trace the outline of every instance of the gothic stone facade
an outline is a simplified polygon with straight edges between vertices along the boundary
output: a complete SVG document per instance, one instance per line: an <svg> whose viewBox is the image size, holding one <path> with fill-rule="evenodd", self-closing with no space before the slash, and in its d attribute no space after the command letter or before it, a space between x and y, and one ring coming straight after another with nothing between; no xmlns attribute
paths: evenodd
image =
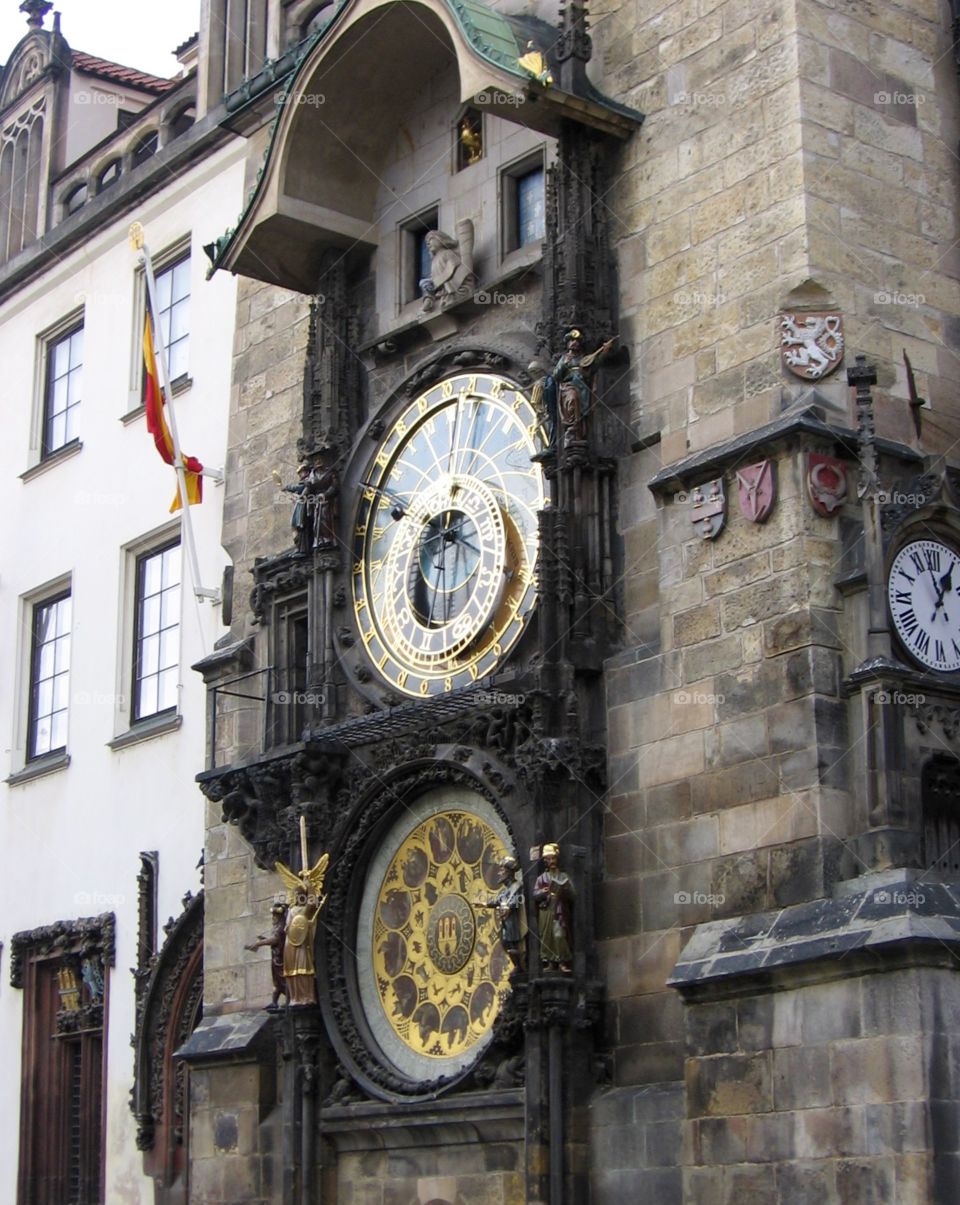
<svg viewBox="0 0 960 1205"><path fill-rule="evenodd" d="M926 540L943 560L932 623L951 602L948 563L959 541L956 250L958 93L949 14L942 3L615 3L588 23L580 5L510 19L511 8L348 0L284 63L251 79L233 107L250 143L251 198L237 228L216 246L216 266L241 274L223 541L235 565L231 639L202 667L210 692L204 956L205 1020L183 1052L191 1068L191 1189L195 1202L510 1202L950 1200L960 1192L957 931L958 675L955 665L900 642L886 598L886 573L906 545ZM364 524L387 521L378 474L404 440L409 408L442 406L444 382L528 399L563 351L570 327L582 328L586 351L618 338L588 381L592 412L525 456L545 492L537 517L536 607L470 683L410 696L407 674L361 614L378 603ZM437 978L427 965L421 995L378 1008L371 931L400 839L459 806L521 859L530 932L527 968L508 977L496 1020L458 1060L465 1033L452 1024L431 1055L414 1049ZM311 860L331 854L316 950L318 1004L270 1011L270 961L243 948L267 927L277 860L298 868L301 816ZM541 966L533 892L543 842L556 841L576 888L570 971ZM271 478L322 450L336 468L319 539L293 550L289 499ZM454 259L476 279L425 307L416 290L418 237L437 227L455 236ZM517 179L546 163L544 243L515 239ZM515 65L529 40L546 53L551 83ZM464 118L482 153L465 162ZM398 525L415 503L397 485ZM281 70L286 104L270 107Z"/></svg>

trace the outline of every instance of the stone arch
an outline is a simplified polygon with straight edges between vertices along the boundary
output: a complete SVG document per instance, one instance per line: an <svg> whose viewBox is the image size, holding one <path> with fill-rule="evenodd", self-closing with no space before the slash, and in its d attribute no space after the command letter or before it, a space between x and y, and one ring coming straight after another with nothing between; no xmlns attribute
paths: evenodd
<svg viewBox="0 0 960 1205"><path fill-rule="evenodd" d="M186 896L184 911L166 926L167 940L150 965L146 985L138 999L136 1021L134 1083L130 1103L137 1122L137 1144L144 1156L144 1171L153 1177L157 1186L156 1200L164 1205L185 1202L189 1119L189 1071L175 1056L201 1018L203 990L203 933L204 899L202 890L196 897Z"/></svg>

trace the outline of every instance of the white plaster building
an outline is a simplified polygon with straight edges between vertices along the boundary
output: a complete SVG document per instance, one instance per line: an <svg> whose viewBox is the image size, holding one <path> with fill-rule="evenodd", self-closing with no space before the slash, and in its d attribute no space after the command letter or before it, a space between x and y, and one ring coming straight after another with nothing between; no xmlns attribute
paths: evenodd
<svg viewBox="0 0 960 1205"><path fill-rule="evenodd" d="M189 666L210 652L223 630L220 606L195 599L178 516L168 513L176 485L146 429L142 403L143 272L127 237L131 221L141 222L156 268L182 448L212 469L223 466L236 300L234 280L222 273L208 284L203 246L233 221L243 201L243 147L196 98L196 36L181 47L182 75L169 82L72 50L58 31L41 27L49 3L27 4L29 29L0 74L0 356L4 431L0 451L0 663L6 687L0 695L0 850L2 973L0 984L0 1117L0 1200L42 1203L152 1201L153 1127L142 1106L131 1114L137 1000L148 994L150 957L164 939L157 923L182 914L184 894L200 890L204 815L194 778L204 756L204 688ZM203 586L220 588L226 559L220 547L223 489L206 479L203 505L191 508ZM175 1178L176 1150L159 1152L159 1178Z"/></svg>

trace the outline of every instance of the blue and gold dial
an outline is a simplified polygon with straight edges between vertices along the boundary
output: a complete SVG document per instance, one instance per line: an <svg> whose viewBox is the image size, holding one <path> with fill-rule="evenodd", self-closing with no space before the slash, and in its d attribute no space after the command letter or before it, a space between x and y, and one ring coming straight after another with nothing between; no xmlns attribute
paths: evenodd
<svg viewBox="0 0 960 1205"><path fill-rule="evenodd" d="M383 439L364 482L354 533L353 608L361 639L377 671L393 688L417 698L460 688L492 672L520 639L536 602L534 571L538 550L537 511L544 506L544 486L540 466L533 462L537 419L531 403L517 385L496 374L477 372L447 377L422 393L405 408Z"/></svg>

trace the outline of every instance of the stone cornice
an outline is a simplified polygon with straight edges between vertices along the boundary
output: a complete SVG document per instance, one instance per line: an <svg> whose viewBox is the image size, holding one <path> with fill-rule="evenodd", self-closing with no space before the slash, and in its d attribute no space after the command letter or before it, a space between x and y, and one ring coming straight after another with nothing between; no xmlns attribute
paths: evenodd
<svg viewBox="0 0 960 1205"><path fill-rule="evenodd" d="M803 434L818 436L839 445L852 459L857 457L858 441L856 432L851 428L831 425L825 421L819 408L810 407L793 414L789 414L724 443L693 454L660 470L648 483L648 488L656 495L668 495L684 489L696 480L716 476L734 462L742 462L744 457L762 448L778 445ZM923 460L921 454L906 445L878 437L876 444L878 450L906 462L920 464Z"/></svg>

